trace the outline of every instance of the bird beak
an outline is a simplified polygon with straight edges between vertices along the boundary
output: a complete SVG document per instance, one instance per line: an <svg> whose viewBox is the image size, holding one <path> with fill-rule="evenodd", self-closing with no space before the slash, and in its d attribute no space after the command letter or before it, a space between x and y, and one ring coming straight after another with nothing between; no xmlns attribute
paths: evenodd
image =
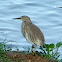
<svg viewBox="0 0 62 62"><path fill-rule="evenodd" d="M12 18L14 19L21 20L21 18Z"/></svg>

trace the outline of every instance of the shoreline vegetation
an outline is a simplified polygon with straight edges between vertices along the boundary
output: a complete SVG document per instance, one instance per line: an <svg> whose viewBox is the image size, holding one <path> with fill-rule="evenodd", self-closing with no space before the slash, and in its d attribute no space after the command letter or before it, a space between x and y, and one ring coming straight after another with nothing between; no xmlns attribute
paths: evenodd
<svg viewBox="0 0 62 62"><path fill-rule="evenodd" d="M8 49L6 46L6 44L5 39L4 41L0 43L0 62L62 62L62 58L61 60L58 59L60 55L60 53L58 51L59 47L62 46L62 42L58 42L55 46L55 44L44 44L44 46L45 48L40 47L39 49L42 50L40 52L36 51L35 50L35 54L33 51L33 54L29 52L31 50L25 51L19 51L19 49L16 50L18 51L11 51L13 50L9 47ZM34 49L34 48L33 47L33 49Z"/></svg>

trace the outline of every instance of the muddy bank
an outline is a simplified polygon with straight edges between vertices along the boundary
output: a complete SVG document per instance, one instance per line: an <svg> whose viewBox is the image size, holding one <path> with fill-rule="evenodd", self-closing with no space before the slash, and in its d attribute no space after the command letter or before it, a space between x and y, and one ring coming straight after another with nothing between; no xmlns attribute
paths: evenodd
<svg viewBox="0 0 62 62"><path fill-rule="evenodd" d="M16 52L14 51L12 52L6 52L5 54L6 58L10 59L11 61L12 62L56 62L58 61L53 61L40 56L36 54L35 55L31 54L25 54L20 52Z"/></svg>

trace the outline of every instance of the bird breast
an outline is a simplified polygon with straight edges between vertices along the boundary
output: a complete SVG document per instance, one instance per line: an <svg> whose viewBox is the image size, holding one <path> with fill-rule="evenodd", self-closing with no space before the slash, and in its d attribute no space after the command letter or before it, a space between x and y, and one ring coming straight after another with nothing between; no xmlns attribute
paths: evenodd
<svg viewBox="0 0 62 62"><path fill-rule="evenodd" d="M30 24L25 24L23 21L21 26L21 31L23 35L29 42L31 42L31 43L36 43L37 44L37 43L40 43L38 45L42 43L44 43L44 36L43 36L43 33L41 32L40 29L35 25L31 23ZM38 40L40 40L38 41ZM40 42L39 42L40 41Z"/></svg>

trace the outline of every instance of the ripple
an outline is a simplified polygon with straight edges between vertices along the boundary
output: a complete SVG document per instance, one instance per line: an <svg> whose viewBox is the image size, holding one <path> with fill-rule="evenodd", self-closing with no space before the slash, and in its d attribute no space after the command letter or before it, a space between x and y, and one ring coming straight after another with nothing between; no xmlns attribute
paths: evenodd
<svg viewBox="0 0 62 62"><path fill-rule="evenodd" d="M3 31L1 32L6 31L12 31L19 32L17 30L6 28L0 28L0 31Z"/></svg>
<svg viewBox="0 0 62 62"><path fill-rule="evenodd" d="M48 43L56 43L60 41L62 41L62 9L60 8L55 8L58 7L62 6L62 1L58 0L59 1L54 0L56 1L52 0L47 1L45 0L40 1L42 0L29 0L31 1L27 0L18 0L14 1L6 0L7 1L1 0L0 9L0 41L3 41L7 36L8 40L7 38L8 43L10 40L16 41L18 43L13 43L12 47L18 46L20 49L20 44L22 46L26 46L27 47L31 45L32 44L28 44L28 43L20 32L20 27L21 21L12 21L12 18L17 17L21 17L19 16L25 15L29 16L34 24L38 26L43 33L45 38L45 42ZM10 43L7 44L9 45ZM19 43L18 45L16 44Z"/></svg>

